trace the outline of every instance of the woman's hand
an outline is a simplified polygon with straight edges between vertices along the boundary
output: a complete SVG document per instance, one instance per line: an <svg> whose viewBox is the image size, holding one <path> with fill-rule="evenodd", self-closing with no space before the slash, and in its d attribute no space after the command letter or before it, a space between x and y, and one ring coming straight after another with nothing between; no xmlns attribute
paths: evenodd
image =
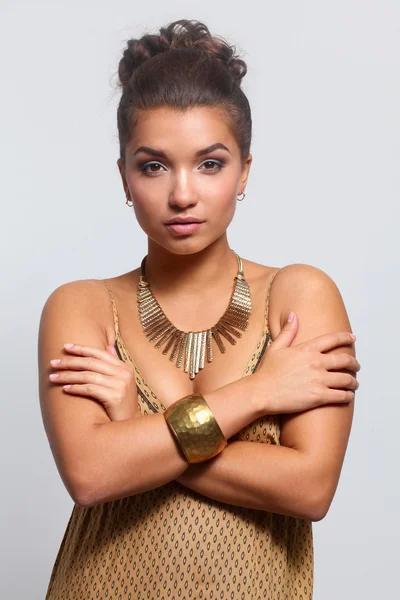
<svg viewBox="0 0 400 600"><path fill-rule="evenodd" d="M335 372L341 369L358 372L361 368L357 359L347 353L323 354L333 348L354 343L351 332L335 332L322 335L292 347L290 346L298 330L298 317L294 312L294 321L287 323L267 350L255 373L251 375L258 387L261 397L265 397L266 414L296 413L330 403L347 403L355 399L355 391L359 386L357 379L349 373Z"/></svg>
<svg viewBox="0 0 400 600"><path fill-rule="evenodd" d="M116 421L130 419L139 416L137 391L134 371L130 365L119 359L114 348L108 345L105 351L94 347L76 344L72 345L66 344L65 349L70 355L51 360L51 365L58 372L49 376L50 380L56 384L62 384L64 389L68 393L82 395L97 400L102 404L111 420Z"/></svg>

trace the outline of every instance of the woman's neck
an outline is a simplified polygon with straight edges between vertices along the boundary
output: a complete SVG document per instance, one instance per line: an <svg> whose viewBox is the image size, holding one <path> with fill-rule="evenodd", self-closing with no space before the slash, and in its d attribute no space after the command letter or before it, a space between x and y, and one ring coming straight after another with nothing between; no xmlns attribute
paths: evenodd
<svg viewBox="0 0 400 600"><path fill-rule="evenodd" d="M157 245L153 241L149 240L147 256L145 266L145 276L154 292L167 292L172 286L176 293L185 295L186 291L190 295L197 292L204 293L204 289L230 285L238 270L238 262L236 256L229 246L225 234L222 238L199 252L188 254L174 254Z"/></svg>

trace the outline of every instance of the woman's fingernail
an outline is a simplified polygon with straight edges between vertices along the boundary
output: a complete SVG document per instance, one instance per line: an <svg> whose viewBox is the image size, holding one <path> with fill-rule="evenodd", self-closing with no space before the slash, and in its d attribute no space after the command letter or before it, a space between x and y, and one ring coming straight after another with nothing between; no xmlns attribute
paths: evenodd
<svg viewBox="0 0 400 600"><path fill-rule="evenodd" d="M351 332L351 336L353 340L356 340L356 335L352 333Z"/></svg>
<svg viewBox="0 0 400 600"><path fill-rule="evenodd" d="M50 361L51 365L55 366L60 363L61 359L54 359Z"/></svg>
<svg viewBox="0 0 400 600"><path fill-rule="evenodd" d="M63 345L65 346L64 347L67 349L69 349L73 347L75 345L71 343L67 343Z"/></svg>
<svg viewBox="0 0 400 600"><path fill-rule="evenodd" d="M50 374L49 377L51 380L54 380L58 378L59 376L59 374Z"/></svg>

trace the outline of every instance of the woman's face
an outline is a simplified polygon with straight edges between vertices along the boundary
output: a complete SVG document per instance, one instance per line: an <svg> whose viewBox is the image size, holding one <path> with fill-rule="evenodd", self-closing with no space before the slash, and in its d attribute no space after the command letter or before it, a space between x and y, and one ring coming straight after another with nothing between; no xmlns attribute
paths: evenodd
<svg viewBox="0 0 400 600"><path fill-rule="evenodd" d="M160 107L140 112L129 143L126 148L125 165L117 160L127 198L131 198L138 223L151 240L172 253L185 254L198 252L219 238L226 230L234 216L238 195L244 190L252 158L250 153L244 166L241 165L239 148L221 111L215 108L195 107L181 113L169 107ZM189 233L167 227L166 222L179 216L189 216L199 219L203 222Z"/></svg>

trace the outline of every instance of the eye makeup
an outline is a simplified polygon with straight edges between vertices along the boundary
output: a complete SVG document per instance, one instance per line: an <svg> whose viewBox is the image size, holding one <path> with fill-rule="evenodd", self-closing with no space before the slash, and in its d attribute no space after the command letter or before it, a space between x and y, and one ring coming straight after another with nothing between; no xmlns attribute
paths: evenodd
<svg viewBox="0 0 400 600"><path fill-rule="evenodd" d="M204 161L201 166L202 166L208 163L214 164L216 168L210 169L205 168L201 170L207 171L211 173L217 173L225 166L225 162L220 160L214 159L209 159ZM153 173L158 173L162 170L152 171L147 169L153 165L157 165L164 166L158 161L149 161L139 165L140 171L146 174Z"/></svg>

